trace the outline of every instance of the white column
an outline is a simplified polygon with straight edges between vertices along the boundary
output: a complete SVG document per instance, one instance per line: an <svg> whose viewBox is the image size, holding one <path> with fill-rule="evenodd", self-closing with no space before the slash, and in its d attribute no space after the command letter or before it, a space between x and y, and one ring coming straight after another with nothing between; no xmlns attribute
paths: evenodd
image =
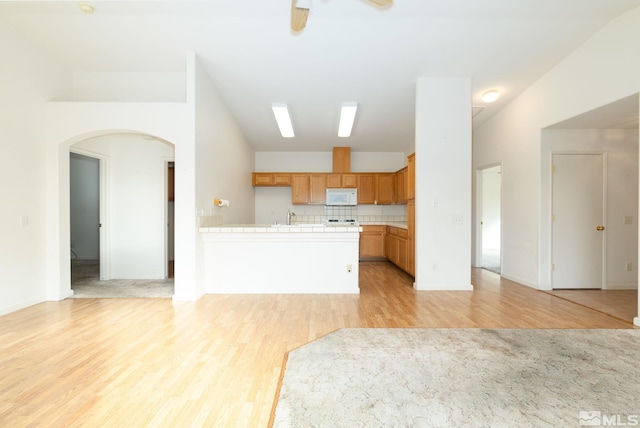
<svg viewBox="0 0 640 428"><path fill-rule="evenodd" d="M416 162L416 281L414 287L419 290L473 290L470 281L471 265L472 143L471 78L429 78L423 77L418 80L416 94L416 140L415 144Z"/></svg>

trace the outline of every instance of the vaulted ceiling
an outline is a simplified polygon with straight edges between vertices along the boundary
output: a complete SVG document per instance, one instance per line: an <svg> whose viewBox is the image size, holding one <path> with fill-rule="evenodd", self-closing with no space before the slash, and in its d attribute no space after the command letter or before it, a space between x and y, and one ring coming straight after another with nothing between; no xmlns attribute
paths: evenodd
<svg viewBox="0 0 640 428"><path fill-rule="evenodd" d="M241 126L250 143L259 151L325 151L334 146L351 146L354 151L411 151L414 139L415 83L418 77L471 77L473 86L474 126L479 126L611 20L640 5L639 0L395 0L390 8L375 7L365 0L313 0L306 28L298 34L290 31L290 0L126 1L99 0L85 1L96 9L92 14L81 13L77 1L0 1L0 19L53 52L74 71L184 71L186 51L195 51ZM344 139L336 137L340 103L354 100L360 104L352 136ZM297 137L283 140L277 130L270 107L272 102L288 103ZM479 95L490 87L501 90L501 99L485 106Z"/></svg>

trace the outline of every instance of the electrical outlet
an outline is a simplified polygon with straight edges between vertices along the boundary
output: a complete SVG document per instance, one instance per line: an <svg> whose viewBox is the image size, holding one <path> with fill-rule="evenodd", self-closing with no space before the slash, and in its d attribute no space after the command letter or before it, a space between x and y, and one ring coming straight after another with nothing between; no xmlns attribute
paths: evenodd
<svg viewBox="0 0 640 428"><path fill-rule="evenodd" d="M633 270L633 264L631 262L627 262L629 263L626 263L626 271L630 271L629 272Z"/></svg>
<svg viewBox="0 0 640 428"><path fill-rule="evenodd" d="M347 272L347 273L351 273L352 271L352 266L351 264L347 264L346 268Z"/></svg>
<svg viewBox="0 0 640 428"><path fill-rule="evenodd" d="M432 269L434 272L438 270L438 266L437 264L433 264L432 267Z"/></svg>

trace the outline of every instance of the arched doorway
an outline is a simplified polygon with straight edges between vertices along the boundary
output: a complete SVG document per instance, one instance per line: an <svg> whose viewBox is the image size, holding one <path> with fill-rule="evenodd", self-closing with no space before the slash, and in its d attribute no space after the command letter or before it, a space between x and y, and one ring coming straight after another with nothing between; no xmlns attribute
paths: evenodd
<svg viewBox="0 0 640 428"><path fill-rule="evenodd" d="M82 140L70 147L70 151L99 159L101 167L99 182L100 204L99 236L100 262L84 258L73 252L78 243L71 240L72 289L77 297L170 297L173 293L173 284L164 280L168 277L168 254L173 252L168 227L172 218L169 208L168 163L174 162L174 146L161 139L145 134L119 132L100 135ZM71 237L80 240L73 221L82 221L86 213L74 211L80 205L90 216L91 206L75 202L71 193ZM94 177L80 177L84 182L99 179ZM74 176L70 173L70 186L74 188Z"/></svg>

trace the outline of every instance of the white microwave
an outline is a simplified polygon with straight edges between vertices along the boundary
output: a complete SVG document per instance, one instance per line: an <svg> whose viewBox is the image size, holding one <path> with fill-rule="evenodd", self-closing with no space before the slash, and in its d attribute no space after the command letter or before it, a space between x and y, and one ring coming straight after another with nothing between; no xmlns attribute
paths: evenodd
<svg viewBox="0 0 640 428"><path fill-rule="evenodd" d="M357 189L353 188L345 189L347 188L327 188L326 191L326 200L325 205L330 206L353 206L357 205Z"/></svg>

